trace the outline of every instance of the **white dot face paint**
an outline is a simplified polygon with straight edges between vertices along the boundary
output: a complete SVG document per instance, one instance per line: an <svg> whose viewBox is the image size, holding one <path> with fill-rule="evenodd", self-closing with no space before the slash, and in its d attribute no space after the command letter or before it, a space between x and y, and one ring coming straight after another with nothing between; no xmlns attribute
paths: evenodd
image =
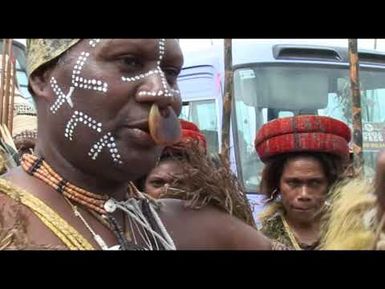
<svg viewBox="0 0 385 289"><path fill-rule="evenodd" d="M100 41L100 39L93 39L89 41L89 45L94 48Z"/></svg>
<svg viewBox="0 0 385 289"><path fill-rule="evenodd" d="M66 126L65 133L65 137L69 139L71 142L73 139L74 131L76 127L80 124L86 126L87 126L93 130L98 132L101 133L102 131L102 123L98 122L85 113L77 111L74 111L74 113L71 118L68 122Z"/></svg>
<svg viewBox="0 0 385 289"><path fill-rule="evenodd" d="M88 156L93 160L97 159L100 153L104 150L111 155L112 161L116 164L123 164L116 142L111 133L103 129L103 124L87 114L80 111L73 107L71 96L76 89L81 89L90 90L95 92L106 93L109 89L109 84L101 79L89 75L85 75L83 71L88 62L93 49L100 43L100 39L92 39L88 41L90 51L81 51L74 64L71 77L71 86L66 96L58 85L55 79L51 79L51 86L57 98L55 102L50 109L53 114L67 101L67 102L73 110L73 114L65 127L64 135L70 141L74 141L76 126L81 125L101 135L99 140L91 145L88 152ZM161 38L158 43L158 57L156 67L144 73L129 77L121 76L122 82L135 82L140 81L150 76L159 75L162 85L160 89L148 91L140 91L138 95L155 96L165 96L174 97L180 94L180 90L172 89L168 83L165 75L161 68L161 63L164 57L166 40Z"/></svg>
<svg viewBox="0 0 385 289"><path fill-rule="evenodd" d="M170 88L167 82L165 75L160 66L165 53L165 39L161 39L160 38L158 47L159 49L159 54L157 62L157 66L156 69L148 71L148 72L131 77L127 77L123 76L121 77L122 81L127 82L134 82L147 77L155 74L160 75L161 80L163 89L162 89L155 91L141 91L140 90L139 95L144 96L160 96L164 95L168 97L175 97L180 95L180 91L175 89Z"/></svg>
<svg viewBox="0 0 385 289"><path fill-rule="evenodd" d="M85 65L87 65L87 60L91 53L87 51L82 51L75 62L72 72L70 89L67 95L65 95L54 77L51 78L50 83L54 93L57 97L54 103L50 108L50 110L54 115L66 101L72 109L74 105L71 97L75 89L83 89L92 90L96 92L106 93L108 90L108 83L94 77L87 77L82 74L82 70ZM73 141L76 127L82 125L100 134L103 132L103 127L102 123L97 121L87 114L77 110L74 110L74 112L67 124L65 128L64 135L69 141ZM115 148L109 151L112 157L114 163L120 164L124 163L120 159L121 157L119 153L114 140L111 140L111 133L109 132L104 136L110 136L110 138L101 138L106 141L99 142L91 147L89 155L92 159L96 159L97 156L106 144L109 144ZM93 39L89 41L90 49L97 47L96 46L100 41L100 39Z"/></svg>
<svg viewBox="0 0 385 289"><path fill-rule="evenodd" d="M110 132L108 132L108 133L101 137L91 148L88 154L91 158L92 160L96 160L100 152L104 149L106 149L110 154L114 163L120 164L124 163L120 160L121 157L116 146L115 138L114 138Z"/></svg>
<svg viewBox="0 0 385 289"><path fill-rule="evenodd" d="M72 72L72 86L78 88L91 90L99 92L104 92L105 94L108 90L108 83L102 81L94 78L87 78L80 76L84 65L85 65L90 54L91 53L83 51L78 58ZM91 47L95 47L97 43L99 43L100 39L96 39L98 40L91 40L90 43ZM92 46L91 44L92 41Z"/></svg>
<svg viewBox="0 0 385 289"><path fill-rule="evenodd" d="M66 97L59 86L58 85L56 80L53 76L50 81L51 88L52 88L54 93L57 97L56 101L54 103L50 108L50 111L54 114L56 113L59 108L63 105L66 100Z"/></svg>

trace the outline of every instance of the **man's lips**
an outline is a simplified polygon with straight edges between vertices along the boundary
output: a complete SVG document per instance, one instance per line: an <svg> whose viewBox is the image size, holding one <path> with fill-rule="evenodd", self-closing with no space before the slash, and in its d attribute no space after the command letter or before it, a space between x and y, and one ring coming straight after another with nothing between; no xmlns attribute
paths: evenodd
<svg viewBox="0 0 385 289"><path fill-rule="evenodd" d="M139 121L130 123L123 126L123 132L129 136L131 140L140 145L142 145L146 147L156 145L154 141L149 132L148 122L147 118L146 120Z"/></svg>
<svg viewBox="0 0 385 289"><path fill-rule="evenodd" d="M138 120L140 121L131 122L127 124L124 125L124 127L131 129L138 129L143 131L144 132L149 133L149 127L148 118L144 118L146 119Z"/></svg>

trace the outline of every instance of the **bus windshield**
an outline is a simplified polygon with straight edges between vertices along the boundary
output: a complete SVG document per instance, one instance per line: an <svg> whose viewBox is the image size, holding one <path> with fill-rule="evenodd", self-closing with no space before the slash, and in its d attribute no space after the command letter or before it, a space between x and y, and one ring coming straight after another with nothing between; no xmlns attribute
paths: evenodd
<svg viewBox="0 0 385 289"><path fill-rule="evenodd" d="M181 92L183 102L183 106L180 118L194 122L200 129L207 139L208 149L210 153L217 153L219 148L218 125L218 103L217 96L221 96L221 88L217 81L218 79L215 68L211 65L199 65L196 66L184 68L178 78L178 86Z"/></svg>
<svg viewBox="0 0 385 289"><path fill-rule="evenodd" d="M235 130L234 139L237 159L240 164L237 169L238 174L248 192L258 192L263 164L259 159L254 147L254 139L259 128L266 122L276 118L301 114L314 114L330 116L341 120L352 126L352 108L350 90L349 68L347 66L308 64L304 65L283 63L285 64L263 64L239 68L234 71L234 94L235 108L233 122ZM361 67L359 76L361 93L365 173L370 177L374 175L375 159L376 153L385 147L385 70L366 67Z"/></svg>

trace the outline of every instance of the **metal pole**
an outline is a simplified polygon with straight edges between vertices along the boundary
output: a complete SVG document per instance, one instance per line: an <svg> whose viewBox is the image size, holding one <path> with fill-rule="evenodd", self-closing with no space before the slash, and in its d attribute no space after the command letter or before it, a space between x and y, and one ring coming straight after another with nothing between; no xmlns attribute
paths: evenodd
<svg viewBox="0 0 385 289"><path fill-rule="evenodd" d="M233 80L232 57L232 39L224 39L224 56L225 76L224 85L223 108L222 123L221 146L221 152L222 156L229 160L229 150L228 152L229 144L230 127L231 109L233 89Z"/></svg>
<svg viewBox="0 0 385 289"><path fill-rule="evenodd" d="M363 154L363 141L362 132L361 99L359 83L359 63L357 47L357 39L349 39L348 42L349 52L350 74L351 89L352 101L352 113L353 135L353 165L356 172L360 174L364 174L363 167L364 163Z"/></svg>

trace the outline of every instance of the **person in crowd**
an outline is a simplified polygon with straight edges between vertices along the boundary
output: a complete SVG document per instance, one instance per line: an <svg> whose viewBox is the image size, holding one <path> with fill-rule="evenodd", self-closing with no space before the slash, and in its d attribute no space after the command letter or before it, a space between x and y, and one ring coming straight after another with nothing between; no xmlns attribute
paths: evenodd
<svg viewBox="0 0 385 289"><path fill-rule="evenodd" d="M266 207L261 216L261 231L270 238L278 241L289 247L298 250L313 250L319 245L322 215L328 203L328 194L333 185L342 178L344 170L349 158L349 149L348 144L351 137L350 129L345 123L329 117L312 115L299 115L291 117L276 119L263 125L256 136L255 143L256 150L260 158L265 164L262 174L262 178L260 190L266 197Z"/></svg>
<svg viewBox="0 0 385 289"><path fill-rule="evenodd" d="M210 203L251 225L255 227L255 223L250 205L245 193L237 179L233 174L228 164L223 158L218 155L210 155L207 150L207 142L205 137L194 123L181 119L182 137L180 141L170 146L165 147L157 164L148 175L144 177L144 192L155 198L174 198L192 201L194 207L200 207L206 203Z"/></svg>

